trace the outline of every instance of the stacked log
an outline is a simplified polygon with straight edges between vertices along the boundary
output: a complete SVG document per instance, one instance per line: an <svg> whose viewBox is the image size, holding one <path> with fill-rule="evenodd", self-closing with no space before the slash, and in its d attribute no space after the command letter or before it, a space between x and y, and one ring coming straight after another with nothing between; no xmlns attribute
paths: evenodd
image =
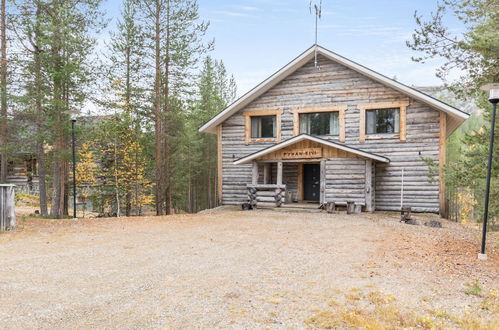
<svg viewBox="0 0 499 330"><path fill-rule="evenodd" d="M249 203L254 207L280 207L285 202L286 194L286 185L266 184L260 185L247 185Z"/></svg>

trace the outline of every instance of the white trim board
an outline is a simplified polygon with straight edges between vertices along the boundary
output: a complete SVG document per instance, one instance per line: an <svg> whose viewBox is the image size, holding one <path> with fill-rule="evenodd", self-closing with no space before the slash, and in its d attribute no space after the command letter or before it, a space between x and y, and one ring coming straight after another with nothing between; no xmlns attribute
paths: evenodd
<svg viewBox="0 0 499 330"><path fill-rule="evenodd" d="M309 140L315 142L334 148L358 155L362 157L374 160L385 163L389 163L390 161L388 158L375 154L367 152L341 144L305 134L301 134L285 141L274 145L239 159L233 162L234 165L248 164L250 162L260 157L291 145L304 140Z"/></svg>
<svg viewBox="0 0 499 330"><path fill-rule="evenodd" d="M231 104L225 109L199 128L199 132L216 133L216 127L226 120L232 115L245 107L254 100L269 90L292 73L305 64L315 56L315 50L319 54L331 60L341 64L376 81L394 89L419 101L430 106L435 109L444 112L450 117L448 121L452 124L448 126L447 137L467 119L470 115L422 92L387 77L370 69L322 47L318 45L314 45L308 49L275 73Z"/></svg>

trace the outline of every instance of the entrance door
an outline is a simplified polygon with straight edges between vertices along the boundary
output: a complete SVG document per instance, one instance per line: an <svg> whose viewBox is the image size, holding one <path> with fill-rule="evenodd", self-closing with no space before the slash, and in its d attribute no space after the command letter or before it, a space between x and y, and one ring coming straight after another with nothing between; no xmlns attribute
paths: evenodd
<svg viewBox="0 0 499 330"><path fill-rule="evenodd" d="M320 164L303 164L303 194L304 200L313 201L320 201Z"/></svg>

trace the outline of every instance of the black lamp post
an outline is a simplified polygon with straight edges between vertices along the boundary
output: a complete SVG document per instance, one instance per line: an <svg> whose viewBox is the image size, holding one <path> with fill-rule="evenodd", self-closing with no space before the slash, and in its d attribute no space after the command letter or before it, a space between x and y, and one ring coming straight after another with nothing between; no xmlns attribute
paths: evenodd
<svg viewBox="0 0 499 330"><path fill-rule="evenodd" d="M77 211L76 198L76 157L75 136L75 125L76 119L71 119L72 137L72 161L73 165L72 169L73 175L73 219L77 219L77 214L76 216Z"/></svg>
<svg viewBox="0 0 499 330"><path fill-rule="evenodd" d="M493 84L488 84L482 87L483 90L489 91L489 101L493 104L490 138L489 146L488 163L486 181L485 200L483 220L482 241L480 254L479 252L478 257L481 260L487 260L486 250L485 252L486 244L486 235L487 229L488 211L489 203L490 187L491 175L493 156L494 134L495 128L496 106L499 101L499 83L491 83Z"/></svg>

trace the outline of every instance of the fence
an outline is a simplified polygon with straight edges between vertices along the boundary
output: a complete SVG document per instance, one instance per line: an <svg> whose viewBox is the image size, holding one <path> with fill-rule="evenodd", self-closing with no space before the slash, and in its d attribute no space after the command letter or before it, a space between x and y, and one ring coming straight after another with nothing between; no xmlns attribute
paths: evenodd
<svg viewBox="0 0 499 330"><path fill-rule="evenodd" d="M0 232L14 229L16 225L15 206L15 185L7 184L0 184Z"/></svg>

